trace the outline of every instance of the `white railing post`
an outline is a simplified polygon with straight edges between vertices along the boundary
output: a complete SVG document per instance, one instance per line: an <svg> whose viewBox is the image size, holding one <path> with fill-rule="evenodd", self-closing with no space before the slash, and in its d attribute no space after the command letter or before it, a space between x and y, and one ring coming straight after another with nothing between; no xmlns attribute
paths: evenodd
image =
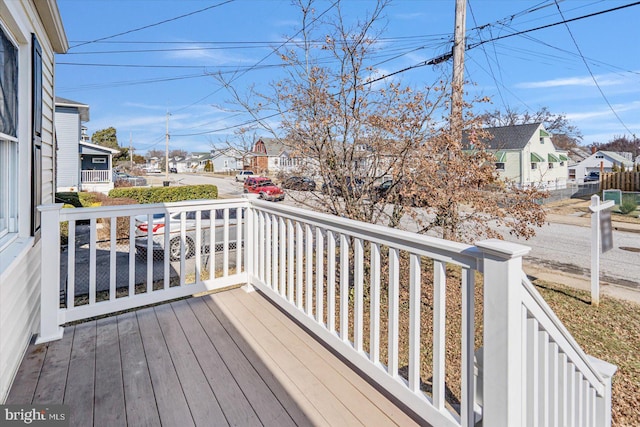
<svg viewBox="0 0 640 427"><path fill-rule="evenodd" d="M248 207L245 214L245 218L246 228L244 232L245 240L244 248L245 256L245 266L247 273L248 283L242 288L247 292L253 292L255 289L251 283L255 274L255 262L254 251L257 250L255 246L257 242L254 242L254 210L252 200L255 200L257 195L252 194L250 195L246 194L242 197L248 199Z"/></svg>
<svg viewBox="0 0 640 427"><path fill-rule="evenodd" d="M605 383L604 392L603 396L596 395L596 404L596 421L595 425L599 427L610 427L612 422L611 411L612 413L612 405L611 401L612 397L612 378L617 370L617 366L591 356L587 355L588 359L600 374Z"/></svg>
<svg viewBox="0 0 640 427"><path fill-rule="evenodd" d="M524 416L523 393L524 372L523 367L522 341L524 337L522 333L522 257L530 251L529 247L493 239L475 243L483 253L484 297L483 374L483 425L502 427L522 425Z"/></svg>
<svg viewBox="0 0 640 427"><path fill-rule="evenodd" d="M58 321L58 313L60 305L60 213L63 203L39 206L38 208L41 213L41 247L40 256L41 260L40 289L40 331L36 343L38 344L55 340L62 339L64 328L60 327ZM75 242L69 242L70 247Z"/></svg>

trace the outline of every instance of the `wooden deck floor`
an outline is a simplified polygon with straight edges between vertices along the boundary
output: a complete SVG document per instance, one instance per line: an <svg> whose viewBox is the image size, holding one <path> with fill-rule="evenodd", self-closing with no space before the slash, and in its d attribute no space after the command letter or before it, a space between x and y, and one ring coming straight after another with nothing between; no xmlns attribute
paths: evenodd
<svg viewBox="0 0 640 427"><path fill-rule="evenodd" d="M62 339L52 343L30 346L21 366L6 403L25 404L45 404L64 403L71 406L71 425L86 426L158 425L169 426L203 425L210 426L366 425L415 425L413 420L256 292L250 293L237 289L212 295L184 300L68 327Z"/></svg>

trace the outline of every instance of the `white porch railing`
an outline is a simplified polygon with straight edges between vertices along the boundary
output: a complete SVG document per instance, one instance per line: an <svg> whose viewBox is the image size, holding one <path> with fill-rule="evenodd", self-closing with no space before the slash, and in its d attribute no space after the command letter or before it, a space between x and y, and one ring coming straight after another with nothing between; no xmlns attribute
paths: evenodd
<svg viewBox="0 0 640 427"><path fill-rule="evenodd" d="M484 426L533 425L610 426L611 377L616 368L586 356L521 271L521 257L529 251L524 246L493 240L466 245L263 201L240 199L61 210L59 205L41 206L43 231L41 342L61 337L63 323L239 284L256 288L358 368L430 424L446 426L474 426L481 412ZM483 349L477 368L481 373L476 385L474 374L475 331L474 316L475 278L484 274ZM164 243L159 250L140 251L153 246L155 225L132 239L141 218L151 225L159 214L177 218L178 228L160 236ZM446 293L455 289L461 293L461 320L446 312ZM459 354L458 378L447 378L447 361L450 354ZM68 250L60 250L60 223L69 221ZM445 339L456 323L461 340L456 345ZM219 212L215 232L207 233L207 219ZM65 302L60 304L60 276L66 283ZM179 244L179 256L171 260L172 243ZM77 295L86 291L85 301L78 302ZM422 293L431 287L429 300Z"/></svg>
<svg viewBox="0 0 640 427"><path fill-rule="evenodd" d="M103 183L112 181L112 170L81 170L81 183Z"/></svg>

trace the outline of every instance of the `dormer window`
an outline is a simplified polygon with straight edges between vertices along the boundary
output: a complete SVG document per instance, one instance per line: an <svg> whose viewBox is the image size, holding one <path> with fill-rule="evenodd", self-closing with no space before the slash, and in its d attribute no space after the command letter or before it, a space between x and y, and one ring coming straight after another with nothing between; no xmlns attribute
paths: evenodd
<svg viewBox="0 0 640 427"><path fill-rule="evenodd" d="M539 134L540 144L544 144L545 142L545 138L549 138L551 135L547 132L541 129Z"/></svg>

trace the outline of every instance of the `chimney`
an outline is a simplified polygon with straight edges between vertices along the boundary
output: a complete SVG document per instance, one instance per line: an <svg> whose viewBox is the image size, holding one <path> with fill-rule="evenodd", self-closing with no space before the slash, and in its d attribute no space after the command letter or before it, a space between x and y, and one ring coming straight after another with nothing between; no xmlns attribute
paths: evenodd
<svg viewBox="0 0 640 427"><path fill-rule="evenodd" d="M592 146L591 149L591 153L594 154L598 151L596 146Z"/></svg>

